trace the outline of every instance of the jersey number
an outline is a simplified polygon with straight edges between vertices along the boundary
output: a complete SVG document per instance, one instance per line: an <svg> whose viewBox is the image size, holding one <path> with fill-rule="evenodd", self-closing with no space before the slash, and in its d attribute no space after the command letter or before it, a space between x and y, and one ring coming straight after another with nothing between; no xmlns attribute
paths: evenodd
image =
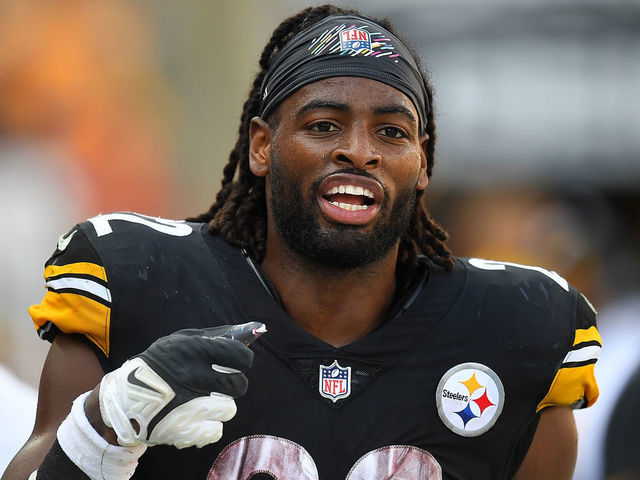
<svg viewBox="0 0 640 480"><path fill-rule="evenodd" d="M128 213L112 213L110 214L100 215L89 219L96 231L98 237L104 236L113 232L112 227L110 222L116 220L139 224L143 225L161 233L174 236L186 236L192 233L192 227L183 221L170 220L157 217L150 217L138 214Z"/></svg>
<svg viewBox="0 0 640 480"><path fill-rule="evenodd" d="M531 266L508 262L502 262L477 258L470 258L469 263L474 267L485 270L506 270L507 266L536 271L543 274L561 286L564 290L569 291L569 284L565 279L555 272L547 270L541 267L535 266Z"/></svg>
<svg viewBox="0 0 640 480"><path fill-rule="evenodd" d="M248 480L258 474L267 474L276 480L318 480L319 476L316 465L309 453L300 445L292 441L278 437L265 435L259 435L241 438L230 444L223 450L215 461L206 480ZM418 480L442 480L441 466L429 452L412 446L397 445L379 448L368 453L361 457L350 470L345 480L367 480L374 479L401 480L407 479Z"/></svg>

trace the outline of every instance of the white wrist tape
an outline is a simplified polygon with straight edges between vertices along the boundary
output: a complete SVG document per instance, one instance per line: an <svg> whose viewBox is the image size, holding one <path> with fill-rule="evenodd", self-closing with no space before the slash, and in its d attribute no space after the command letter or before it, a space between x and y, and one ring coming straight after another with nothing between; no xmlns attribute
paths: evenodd
<svg viewBox="0 0 640 480"><path fill-rule="evenodd" d="M93 480L128 480L133 474L137 466L139 457L146 451L146 445L140 445L132 447L125 447L112 445L96 432L87 419L84 408L85 401L90 392L86 392L78 397L74 402L70 413L60 426L57 432L58 443L70 460L88 476Z"/></svg>

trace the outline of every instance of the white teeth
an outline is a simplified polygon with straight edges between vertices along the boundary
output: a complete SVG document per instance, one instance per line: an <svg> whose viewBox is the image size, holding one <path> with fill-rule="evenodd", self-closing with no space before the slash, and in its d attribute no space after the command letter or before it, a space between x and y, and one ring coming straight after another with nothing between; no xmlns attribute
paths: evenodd
<svg viewBox="0 0 640 480"><path fill-rule="evenodd" d="M365 210L369 207L365 205L357 205L349 204L341 202L333 202L333 201L329 203L331 203L336 206L337 206L342 209L349 211Z"/></svg>
<svg viewBox="0 0 640 480"><path fill-rule="evenodd" d="M366 188L360 186L348 185L339 185L331 188L327 193L327 195L342 194L347 193L345 194L365 196L369 198L375 198L372 192Z"/></svg>

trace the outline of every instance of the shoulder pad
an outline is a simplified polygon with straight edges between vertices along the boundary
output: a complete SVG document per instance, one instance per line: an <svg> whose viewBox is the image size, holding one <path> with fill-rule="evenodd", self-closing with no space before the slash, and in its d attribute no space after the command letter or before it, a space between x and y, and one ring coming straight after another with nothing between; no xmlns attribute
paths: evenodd
<svg viewBox="0 0 640 480"><path fill-rule="evenodd" d="M47 292L41 303L30 307L29 312L40 336L52 342L57 332L83 334L108 357L110 349L110 331L112 299L112 288L110 284L112 272L111 265L115 262L145 261L145 253L153 258L153 253L166 247L163 239L189 236L193 231L193 226L185 222L151 217L129 212L117 212L94 217L77 225L59 238L54 252L45 265L44 279Z"/></svg>
<svg viewBox="0 0 640 480"><path fill-rule="evenodd" d="M111 306L111 298L106 271L98 254L85 234L83 227L80 223L59 238L55 251L45 264L44 278L47 291L41 303L30 307L29 313L40 336L51 342L59 330L68 334L76 333L83 334L108 356L109 349L108 335Z"/></svg>
<svg viewBox="0 0 640 480"><path fill-rule="evenodd" d="M181 220L173 220L143 215L131 212L114 212L116 213L105 214L90 218L85 224L91 226L89 235L95 235L96 238L113 234L118 235L127 234L133 232L141 235L158 233L174 237L182 237L190 235L194 231L193 226L194 225Z"/></svg>
<svg viewBox="0 0 640 480"><path fill-rule="evenodd" d="M561 276L555 272L538 266L532 266L510 262L506 262L476 258L461 259L475 269L490 272L504 272L496 278L508 281L516 281L520 282L535 278L550 280L569 293L570 288L569 283Z"/></svg>
<svg viewBox="0 0 640 480"><path fill-rule="evenodd" d="M583 408L593 405L599 396L599 391L594 372L594 368L599 356L602 345L602 340L596 325L596 311L584 295L578 294L575 317L575 330L573 343L563 360L546 395L537 407L537 411L550 406L570 406L575 409Z"/></svg>
<svg viewBox="0 0 640 480"><path fill-rule="evenodd" d="M592 405L598 397L598 388L594 374L594 365L597 360L602 342L596 326L596 312L588 300L559 275L542 267L523 265L515 263L471 258L463 261L471 272L475 272L481 275L474 281L484 286L483 290L493 292L501 297L505 310L508 306L524 305L529 314L537 317L530 318L529 328L535 328L531 333L529 348L537 341L540 355L549 355L544 346L553 343L557 345L564 344L559 364L550 375L551 382L547 392L537 406L537 411L550 406L570 406L574 408L581 408ZM521 298L516 304L514 298ZM543 336L537 332L545 332Z"/></svg>

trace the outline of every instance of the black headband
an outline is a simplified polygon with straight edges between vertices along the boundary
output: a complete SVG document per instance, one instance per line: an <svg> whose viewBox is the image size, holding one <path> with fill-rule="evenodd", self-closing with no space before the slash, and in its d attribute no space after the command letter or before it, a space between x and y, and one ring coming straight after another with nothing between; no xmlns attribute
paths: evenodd
<svg viewBox="0 0 640 480"><path fill-rule="evenodd" d="M426 126L426 116L429 110L427 95L422 74L409 50L393 34L373 21L357 15L332 15L311 26L296 35L278 52L264 78L261 89L261 118L267 118L283 100L303 86L322 79L341 76L369 78L390 85L403 93L412 101L419 115L419 132L424 133Z"/></svg>

